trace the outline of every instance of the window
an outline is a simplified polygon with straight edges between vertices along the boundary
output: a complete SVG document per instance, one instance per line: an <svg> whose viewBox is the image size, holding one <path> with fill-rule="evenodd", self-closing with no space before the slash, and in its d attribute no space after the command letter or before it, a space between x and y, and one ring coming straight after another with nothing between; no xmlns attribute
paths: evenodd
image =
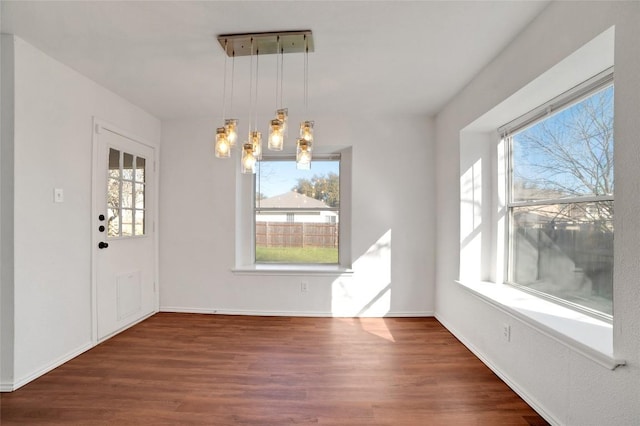
<svg viewBox="0 0 640 426"><path fill-rule="evenodd" d="M610 70L605 76L600 75L536 110L516 123L506 135L507 146L509 150L508 187L508 206L509 219L507 277L511 284L580 310L610 318L613 313L613 214L614 210L613 119L613 75Z"/></svg>
<svg viewBox="0 0 640 426"><path fill-rule="evenodd" d="M107 193L108 219L107 234L108 238L140 236L145 235L145 172L146 162L145 158L130 154L110 147L108 163L109 175Z"/></svg>
<svg viewBox="0 0 640 426"><path fill-rule="evenodd" d="M340 155L334 155L314 157L312 170L297 170L294 157L274 158L265 158L258 163L256 171L254 219L255 239L255 263L311 264L339 264L340 188Z"/></svg>

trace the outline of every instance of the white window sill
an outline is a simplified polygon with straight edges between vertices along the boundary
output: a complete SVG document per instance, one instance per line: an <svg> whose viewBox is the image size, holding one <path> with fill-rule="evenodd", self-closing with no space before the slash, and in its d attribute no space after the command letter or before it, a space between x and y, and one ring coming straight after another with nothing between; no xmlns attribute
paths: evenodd
<svg viewBox="0 0 640 426"><path fill-rule="evenodd" d="M625 365L625 361L614 358L613 353L613 329L610 323L589 316L516 289L507 285L488 282L465 282L455 281L460 285L485 301L506 313L519 319L551 338L605 367L613 370L619 366Z"/></svg>
<svg viewBox="0 0 640 426"><path fill-rule="evenodd" d="M353 270L337 265L305 265L283 264L256 264L233 268L231 272L241 275L270 275L303 276L340 276L353 274Z"/></svg>

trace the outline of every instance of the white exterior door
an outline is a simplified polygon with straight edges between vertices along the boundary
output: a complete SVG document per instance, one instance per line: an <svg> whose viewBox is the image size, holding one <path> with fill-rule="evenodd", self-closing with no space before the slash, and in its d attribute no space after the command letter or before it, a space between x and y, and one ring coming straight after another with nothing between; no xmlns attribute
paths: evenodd
<svg viewBox="0 0 640 426"><path fill-rule="evenodd" d="M96 150L94 180L94 281L94 300L97 341L103 340L124 329L157 310L155 275L156 270L154 210L156 189L155 184L154 149L104 126L96 125L94 145Z"/></svg>

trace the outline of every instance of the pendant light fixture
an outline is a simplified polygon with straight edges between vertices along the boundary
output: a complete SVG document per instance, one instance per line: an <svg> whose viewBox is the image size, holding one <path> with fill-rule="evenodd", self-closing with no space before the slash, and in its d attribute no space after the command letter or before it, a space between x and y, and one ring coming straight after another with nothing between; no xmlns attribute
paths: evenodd
<svg viewBox="0 0 640 426"><path fill-rule="evenodd" d="M309 170L311 166L311 161L312 157L311 150L309 143L303 139L299 139L297 142L296 157L296 165L297 169L302 170Z"/></svg>
<svg viewBox="0 0 640 426"><path fill-rule="evenodd" d="M253 130L255 131L250 132L250 138L253 148L253 153L255 157L258 161L262 159L262 136L261 132L257 131Z"/></svg>
<svg viewBox="0 0 640 426"><path fill-rule="evenodd" d="M268 144L268 149L275 151L282 151L284 147L284 136L282 120L274 119L270 121L270 130Z"/></svg>
<svg viewBox="0 0 640 426"><path fill-rule="evenodd" d="M313 131L314 122L308 120L302 122L300 126L300 139L297 140L296 159L296 168L305 170L310 169L312 157ZM306 36L304 38L305 43L304 68L304 94L305 114L308 114L308 42Z"/></svg>
<svg viewBox="0 0 640 426"><path fill-rule="evenodd" d="M223 126L216 129L215 155L219 158L227 158L231 156L231 151L237 140L237 134L238 120L233 118L226 119L226 100L227 78L227 57L230 55L225 55L223 78L222 114ZM235 52L232 50L231 94L230 95L230 110L232 114L233 108L234 75L235 73ZM229 51L228 40L224 38L224 45L225 53Z"/></svg>
<svg viewBox="0 0 640 426"><path fill-rule="evenodd" d="M229 143L232 147L236 145L238 134L237 136L238 119L231 118L225 120L224 125L225 130ZM230 106L230 115L233 115L233 105L234 87L235 65L235 50L232 53L231 81ZM225 81L226 79L226 56L225 58Z"/></svg>
<svg viewBox="0 0 640 426"><path fill-rule="evenodd" d="M226 132L224 126L216 129L215 153L216 157L221 158L226 158L230 157L231 153L231 146L228 140Z"/></svg>
<svg viewBox="0 0 640 426"><path fill-rule="evenodd" d="M228 135L224 127L218 127L216 130L215 149L215 153L216 157L221 158L226 158L230 157L231 153L231 144L229 140ZM226 88L227 62L227 56L225 55L223 78L222 112L222 118L223 124L225 121ZM228 44L227 40L225 40L225 51L226 51Z"/></svg>
<svg viewBox="0 0 640 426"><path fill-rule="evenodd" d="M249 88L250 98L249 123L249 132L247 141L243 144L243 151L241 161L241 172L247 174L255 174L255 165L260 156L255 154L261 154L261 136L259 132L252 130L254 103L253 72L253 63L254 41L253 36L250 40L251 49L250 54L250 83ZM257 76L256 78L256 86L257 84Z"/></svg>
<svg viewBox="0 0 640 426"><path fill-rule="evenodd" d="M227 56L232 58L230 111L233 112L233 97L235 66L235 56L250 56L250 101L248 140L242 144L241 161L241 172L246 173L255 173L255 166L262 156L262 134L257 128L258 114L257 107L259 75L259 55L270 54L280 55L276 59L276 111L275 118L269 121L268 137L268 150L283 151L286 134L289 110L283 107L284 53L305 53L304 84L304 95L305 115L308 109L308 53L313 51L313 39L311 30L219 35L218 40ZM227 61L225 56L225 67L223 87L223 117L224 127L216 128L216 157L227 158L231 155L238 133L238 119L225 118L227 74ZM313 137L313 121L305 121L301 123L300 136L296 145L296 162L299 168L310 168ZM255 55L255 71L254 68L254 53Z"/></svg>
<svg viewBox="0 0 640 426"><path fill-rule="evenodd" d="M241 160L241 172L245 174L255 174L255 165L257 161L253 153L253 144L249 142L243 143L243 150Z"/></svg>
<svg viewBox="0 0 640 426"><path fill-rule="evenodd" d="M262 133L257 130L258 114L257 110L258 100L259 64L259 48L256 51L256 69L254 107L254 129L250 133L249 137L253 145L253 153L256 160L262 160Z"/></svg>
<svg viewBox="0 0 640 426"><path fill-rule="evenodd" d="M313 131L314 121L305 121L301 123L300 132L300 138L301 138L310 143L314 142L313 141Z"/></svg>
<svg viewBox="0 0 640 426"><path fill-rule="evenodd" d="M271 120L268 144L268 149L275 151L282 151L284 147L284 141L286 129L288 110L282 107L283 67L283 51L280 45L280 35L277 38L277 54L280 56L276 58L276 118Z"/></svg>
<svg viewBox="0 0 640 426"><path fill-rule="evenodd" d="M285 136L286 136L287 131L288 115L288 109L284 108L283 108L276 110L276 116L278 120L282 122L282 130Z"/></svg>

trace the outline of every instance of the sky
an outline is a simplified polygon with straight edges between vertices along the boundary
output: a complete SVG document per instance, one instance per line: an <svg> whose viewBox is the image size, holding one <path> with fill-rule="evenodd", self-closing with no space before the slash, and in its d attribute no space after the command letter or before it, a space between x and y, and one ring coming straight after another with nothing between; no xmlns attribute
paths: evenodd
<svg viewBox="0 0 640 426"><path fill-rule="evenodd" d="M613 86L609 86L583 100L547 117L530 127L513 135L513 167L516 172L515 180L542 188L556 189L565 188L567 195L594 195L593 186L600 181L599 191L603 185L604 170L609 170L611 174L608 178L612 190L613 180L613 170L606 168L613 157L613 141L606 138L594 120L588 115L584 106L588 104L596 106L596 121L601 122L613 123ZM580 121L584 123L591 123L588 127L589 137L585 137L585 133L576 130ZM557 142L552 141L544 130L545 126L557 136ZM591 183L588 187L576 177L579 172ZM612 143L606 144L607 154L604 149L606 140ZM598 180L592 178L588 176L598 176ZM567 155L560 155L562 149ZM513 195L518 199L518 194Z"/></svg>
<svg viewBox="0 0 640 426"><path fill-rule="evenodd" d="M256 170L256 190L267 197L271 197L289 192L296 185L299 178L311 179L315 175L326 175L331 172L339 175L339 160L314 160L312 161L310 170L298 170L294 160L280 161L263 161L258 162Z"/></svg>

